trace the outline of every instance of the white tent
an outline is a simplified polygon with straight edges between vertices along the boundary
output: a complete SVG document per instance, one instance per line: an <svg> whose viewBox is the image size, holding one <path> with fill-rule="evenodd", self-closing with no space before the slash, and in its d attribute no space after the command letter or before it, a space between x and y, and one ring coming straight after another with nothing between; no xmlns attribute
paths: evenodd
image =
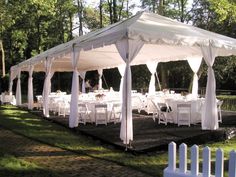
<svg viewBox="0 0 236 177"><path fill-rule="evenodd" d="M69 120L70 127L74 127L78 126L77 118L78 88L78 72L83 72L93 70L112 68L120 66L125 64L126 68L123 78L122 120L121 124L120 137L126 145L133 139L132 119L131 98L131 72L130 65L146 64L149 62L163 62L181 60L187 60L191 58L200 59L203 57L208 66L208 77L204 110L202 114L202 129L218 129L215 87L215 79L214 72L212 68L216 56L236 55L236 40L231 38L184 24L156 14L141 12L129 19L125 20L88 34L77 38L71 41L48 50L17 65L11 68L11 81L18 75L20 71L29 71L29 65L34 67L34 72L41 71L45 71L47 76L44 83L49 83L51 74L56 71L62 72L69 71L73 71L73 77L71 103L71 112ZM47 98L49 92L44 90L45 101L44 106L45 115L47 116ZM48 89L47 85L44 89Z"/></svg>

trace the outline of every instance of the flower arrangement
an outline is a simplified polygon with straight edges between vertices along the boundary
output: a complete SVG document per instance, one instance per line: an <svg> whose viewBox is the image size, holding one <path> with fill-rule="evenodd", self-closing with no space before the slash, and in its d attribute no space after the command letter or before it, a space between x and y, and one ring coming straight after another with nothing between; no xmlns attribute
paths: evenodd
<svg viewBox="0 0 236 177"><path fill-rule="evenodd" d="M5 91L4 93L5 95L9 95L11 94L7 91Z"/></svg>
<svg viewBox="0 0 236 177"><path fill-rule="evenodd" d="M96 99L97 100L101 100L106 96L104 94L100 93L95 95Z"/></svg>

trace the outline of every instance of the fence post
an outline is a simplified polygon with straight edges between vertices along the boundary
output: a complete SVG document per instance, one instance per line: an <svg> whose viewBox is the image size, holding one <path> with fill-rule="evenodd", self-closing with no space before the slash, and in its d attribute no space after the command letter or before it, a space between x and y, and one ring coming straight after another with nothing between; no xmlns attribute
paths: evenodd
<svg viewBox="0 0 236 177"><path fill-rule="evenodd" d="M216 152L216 157L215 172L215 177L223 177L224 167L224 154L223 150L219 148Z"/></svg>
<svg viewBox="0 0 236 177"><path fill-rule="evenodd" d="M191 174L194 176L198 176L199 172L199 147L197 145L193 145L191 148Z"/></svg>
<svg viewBox="0 0 236 177"><path fill-rule="evenodd" d="M203 177L210 177L211 173L211 164L210 160L211 162L210 156L211 156L210 152L210 148L209 147L205 147L203 150Z"/></svg>
<svg viewBox="0 0 236 177"><path fill-rule="evenodd" d="M230 153L229 162L229 177L236 177L236 153L233 149Z"/></svg>
<svg viewBox="0 0 236 177"><path fill-rule="evenodd" d="M182 173L186 173L187 169L187 145L184 143L183 142L180 146L179 153L179 164L180 172Z"/></svg>
<svg viewBox="0 0 236 177"><path fill-rule="evenodd" d="M169 144L168 151L168 170L173 171L177 170L176 169L176 143L172 142Z"/></svg>

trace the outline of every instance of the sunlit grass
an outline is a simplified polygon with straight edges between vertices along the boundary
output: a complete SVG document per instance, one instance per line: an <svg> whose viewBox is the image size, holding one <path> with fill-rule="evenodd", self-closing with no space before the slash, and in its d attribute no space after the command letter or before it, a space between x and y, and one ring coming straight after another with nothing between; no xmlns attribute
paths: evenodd
<svg viewBox="0 0 236 177"><path fill-rule="evenodd" d="M160 154L156 153L149 154L135 155L118 150L113 150L99 144L94 141L86 136L80 135L79 133L75 134L67 128L61 126L50 122L34 115L30 114L29 112L20 110L15 107L11 106L2 106L0 113L0 125L6 127L15 131L16 132L48 144L62 148L74 151L78 153L86 154L93 157L105 159L117 162L124 165L132 167L136 169L147 173L154 176L162 176L163 170L167 165L167 153ZM212 157L214 158L215 150L220 146L225 152L226 157L228 157L228 153L233 149L236 148L236 138L233 139L216 143L205 144L213 149ZM200 154L203 146L200 146Z"/></svg>
<svg viewBox="0 0 236 177"><path fill-rule="evenodd" d="M19 177L23 176L26 177L26 176L33 177L43 177L41 176L48 177L53 177L60 176L55 173L45 170L33 163L28 162L17 158L11 155L5 154L6 155L1 155L4 152L1 152L0 156L0 176L4 176L14 177L20 176Z"/></svg>

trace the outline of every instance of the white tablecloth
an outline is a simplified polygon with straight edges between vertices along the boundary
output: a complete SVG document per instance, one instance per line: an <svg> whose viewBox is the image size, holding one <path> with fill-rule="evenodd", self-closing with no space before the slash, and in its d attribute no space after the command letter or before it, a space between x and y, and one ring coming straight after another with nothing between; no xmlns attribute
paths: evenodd
<svg viewBox="0 0 236 177"><path fill-rule="evenodd" d="M11 103L9 104L15 105L16 104L16 100L14 95L9 95L1 94L0 99L2 104L7 103Z"/></svg>
<svg viewBox="0 0 236 177"><path fill-rule="evenodd" d="M174 123L177 123L177 105L180 104L191 104L191 124L193 124L201 122L201 115L202 107L204 100L205 99L198 99L190 100L180 99L174 100L176 99L172 99L168 98L170 99L166 99L166 103L171 107L173 113L172 113L174 121Z"/></svg>

